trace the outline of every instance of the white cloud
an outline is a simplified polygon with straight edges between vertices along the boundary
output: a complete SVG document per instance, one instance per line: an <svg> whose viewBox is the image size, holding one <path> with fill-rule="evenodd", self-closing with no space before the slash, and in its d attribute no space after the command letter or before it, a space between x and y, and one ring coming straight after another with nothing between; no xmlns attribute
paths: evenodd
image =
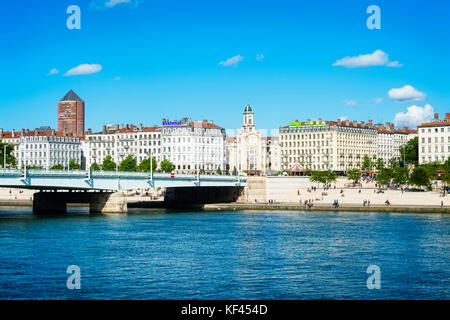
<svg viewBox="0 0 450 320"><path fill-rule="evenodd" d="M94 9L102 10L102 9L115 7L116 5L123 4L133 7L137 7L140 1L141 0L92 0L90 3L90 7Z"/></svg>
<svg viewBox="0 0 450 320"><path fill-rule="evenodd" d="M49 75L54 75L59 73L59 70L55 68L54 68L50 70L48 74Z"/></svg>
<svg viewBox="0 0 450 320"><path fill-rule="evenodd" d="M235 66L241 61L245 58L240 55L237 55L224 61L219 62L220 65L225 66Z"/></svg>
<svg viewBox="0 0 450 320"><path fill-rule="evenodd" d="M380 98L375 98L374 100L375 104L380 104L383 100L383 98L379 97Z"/></svg>
<svg viewBox="0 0 450 320"><path fill-rule="evenodd" d="M256 56L256 60L259 60L257 61L264 59L264 54L260 53L262 54L257 54Z"/></svg>
<svg viewBox="0 0 450 320"><path fill-rule="evenodd" d="M356 101L352 99L348 99L343 102L348 106L355 106L357 105L357 101Z"/></svg>
<svg viewBox="0 0 450 320"><path fill-rule="evenodd" d="M423 107L413 105L407 108L407 112L400 112L395 115L393 122L397 127L406 126L410 128L416 128L420 124L432 120L434 115L434 110L432 106L427 104Z"/></svg>
<svg viewBox="0 0 450 320"><path fill-rule="evenodd" d="M413 87L409 85L406 85L400 88L394 88L390 90L389 90L388 94L389 98L394 100L398 102L414 102L424 100L426 96L425 94L417 90Z"/></svg>
<svg viewBox="0 0 450 320"><path fill-rule="evenodd" d="M100 72L102 70L102 66L99 64L82 64L69 70L65 73L65 76L84 75L96 73Z"/></svg>
<svg viewBox="0 0 450 320"><path fill-rule="evenodd" d="M116 81L120 80L121 79L120 76L117 76L113 79Z"/></svg>
<svg viewBox="0 0 450 320"><path fill-rule="evenodd" d="M332 66L341 66L349 68L358 68L374 66L400 67L403 66L397 61L390 62L387 54L381 50L377 50L370 54L363 54L356 56L347 56L343 58L336 61Z"/></svg>

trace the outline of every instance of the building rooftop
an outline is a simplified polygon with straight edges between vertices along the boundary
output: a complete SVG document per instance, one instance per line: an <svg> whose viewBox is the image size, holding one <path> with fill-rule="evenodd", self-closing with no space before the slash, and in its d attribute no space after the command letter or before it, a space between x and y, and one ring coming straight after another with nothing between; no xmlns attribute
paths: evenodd
<svg viewBox="0 0 450 320"><path fill-rule="evenodd" d="M244 111L244 113L253 113L252 107L248 104L245 108Z"/></svg>
<svg viewBox="0 0 450 320"><path fill-rule="evenodd" d="M142 123L137 126L132 124L122 125L117 124L108 126L104 125L101 132L92 132L90 128L85 134L86 135L90 135L111 134L117 134L144 132L159 132L161 131L161 127L157 126L147 127L142 126Z"/></svg>
<svg viewBox="0 0 450 320"><path fill-rule="evenodd" d="M71 90L59 101L84 101L72 90Z"/></svg>

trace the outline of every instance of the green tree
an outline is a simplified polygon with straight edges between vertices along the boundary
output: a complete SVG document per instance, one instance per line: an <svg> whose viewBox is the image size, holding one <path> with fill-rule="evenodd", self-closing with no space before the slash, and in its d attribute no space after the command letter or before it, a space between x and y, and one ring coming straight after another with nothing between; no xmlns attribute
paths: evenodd
<svg viewBox="0 0 450 320"><path fill-rule="evenodd" d="M74 160L76 159L71 159L69 162L68 169L73 170L77 170L81 168L81 165Z"/></svg>
<svg viewBox="0 0 450 320"><path fill-rule="evenodd" d="M388 167L391 168L391 169L399 166L399 162L398 159L393 157L394 158L389 159L388 163Z"/></svg>
<svg viewBox="0 0 450 320"><path fill-rule="evenodd" d="M392 174L393 182L399 184L406 184L408 180L408 172L407 168L401 167L396 167L392 169Z"/></svg>
<svg viewBox="0 0 450 320"><path fill-rule="evenodd" d="M119 166L118 170L121 171L130 172L137 171L137 162L135 158L131 155L128 155L119 165Z"/></svg>
<svg viewBox="0 0 450 320"><path fill-rule="evenodd" d="M220 167L218 167L216 171L217 174L221 175L222 173L222 171Z"/></svg>
<svg viewBox="0 0 450 320"><path fill-rule="evenodd" d="M8 144L0 142L0 164L2 168L4 165L4 157L5 145L6 147L6 164L14 167L16 164L16 159L12 154L14 147L12 144Z"/></svg>
<svg viewBox="0 0 450 320"><path fill-rule="evenodd" d="M109 155L105 157L102 164L102 170L105 171L115 171L116 169L116 163L115 163L110 155Z"/></svg>
<svg viewBox="0 0 450 320"><path fill-rule="evenodd" d="M442 164L437 161L433 161L422 165L421 166L427 173L430 179L437 179L438 177L438 172L441 171L441 170L445 164L446 163Z"/></svg>
<svg viewBox="0 0 450 320"><path fill-rule="evenodd" d="M355 182L359 180L361 176L361 172L360 170L355 168L356 169L349 169L347 172L347 176L348 180Z"/></svg>
<svg viewBox="0 0 450 320"><path fill-rule="evenodd" d="M139 171L150 172L150 158L145 158L139 163L138 168ZM154 173L157 169L157 162L155 158L153 156L152 159L152 170Z"/></svg>
<svg viewBox="0 0 450 320"><path fill-rule="evenodd" d="M199 173L200 174L204 174L207 172L203 169L205 168L200 168Z"/></svg>
<svg viewBox="0 0 450 320"><path fill-rule="evenodd" d="M326 170L328 171L313 171L310 177L310 181L319 183L328 184L337 180L337 174L334 172L330 170Z"/></svg>
<svg viewBox="0 0 450 320"><path fill-rule="evenodd" d="M378 158L375 165L377 170L378 171L383 170L381 169L385 168L385 164L383 159L382 158Z"/></svg>
<svg viewBox="0 0 450 320"><path fill-rule="evenodd" d="M409 178L409 183L415 185L419 187L429 187L431 183L430 178L429 172L424 168L422 167L415 167Z"/></svg>
<svg viewBox="0 0 450 320"><path fill-rule="evenodd" d="M313 171L310 176L309 180L312 182L322 183L326 183L326 179L323 171Z"/></svg>
<svg viewBox="0 0 450 320"><path fill-rule="evenodd" d="M383 185L388 185L390 182L392 177L392 173L391 169L385 168L381 170L380 170L376 176L376 178L375 179L378 184Z"/></svg>
<svg viewBox="0 0 450 320"><path fill-rule="evenodd" d="M161 171L166 172L172 172L174 170L174 166L172 162L171 162L167 159L165 159L161 161L160 165Z"/></svg>
<svg viewBox="0 0 450 320"><path fill-rule="evenodd" d="M401 146L399 149L400 155L399 161L402 167L405 167L404 160L405 159L406 164L417 165L418 163L418 137L415 137L407 142L405 146Z"/></svg>
<svg viewBox="0 0 450 320"><path fill-rule="evenodd" d="M64 165L60 164L55 164L57 165L52 165L54 166L50 167L50 170L63 170L65 169Z"/></svg>
<svg viewBox="0 0 450 320"><path fill-rule="evenodd" d="M329 170L327 171L326 172L326 183L328 184L332 182L335 182L336 181L338 176L334 171Z"/></svg>
<svg viewBox="0 0 450 320"><path fill-rule="evenodd" d="M95 161L94 164L93 162L90 168L91 171L100 171L101 168L100 167Z"/></svg>
<svg viewBox="0 0 450 320"><path fill-rule="evenodd" d="M369 156L365 155L363 158L362 165L362 170L365 172L370 172L368 171L372 170L373 164L370 159Z"/></svg>
<svg viewBox="0 0 450 320"><path fill-rule="evenodd" d="M237 171L236 167L233 167L232 174L232 175L237 176Z"/></svg>

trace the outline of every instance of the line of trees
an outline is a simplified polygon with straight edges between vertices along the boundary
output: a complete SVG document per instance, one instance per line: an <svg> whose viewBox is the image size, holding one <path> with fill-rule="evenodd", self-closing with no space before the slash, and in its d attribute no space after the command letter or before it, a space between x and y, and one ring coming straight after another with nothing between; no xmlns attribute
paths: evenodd
<svg viewBox="0 0 450 320"><path fill-rule="evenodd" d="M137 172L149 172L151 168L153 172L158 171L158 165L156 160L153 156L151 160L152 162L150 165L150 158L143 159L138 165L136 158L129 154L120 164L117 164L109 154L103 160L102 164L98 164L95 162L91 165L90 169L94 171L100 171L98 170L108 171L112 171ZM160 161L159 170L163 172L171 172L175 169L173 163L166 159Z"/></svg>

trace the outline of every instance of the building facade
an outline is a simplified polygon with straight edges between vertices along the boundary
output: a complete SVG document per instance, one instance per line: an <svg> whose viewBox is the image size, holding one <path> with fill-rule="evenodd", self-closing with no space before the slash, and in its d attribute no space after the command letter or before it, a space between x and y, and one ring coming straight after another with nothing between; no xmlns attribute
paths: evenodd
<svg viewBox="0 0 450 320"><path fill-rule="evenodd" d="M409 140L417 136L417 130L410 130L403 126L401 129L395 129L393 123L386 122L386 125L381 124L377 124L373 127L377 130L377 158L383 159L384 163L388 164L391 159L400 159L400 148L405 145L406 145Z"/></svg>
<svg viewBox="0 0 450 320"><path fill-rule="evenodd" d="M230 172L235 169L241 173L253 175L261 175L266 174L270 171L279 171L279 149L277 137L265 137L262 130L256 130L253 108L249 105L244 108L243 119L243 123L241 129L235 131L235 137L231 137L227 139L227 159L228 163L227 167Z"/></svg>
<svg viewBox="0 0 450 320"><path fill-rule="evenodd" d="M184 118L178 121L171 121L164 119L162 120L161 137L161 159L167 159L173 163L175 167L174 172L194 172L200 170L210 173L215 172L219 169L223 171L226 167L225 143L226 137L225 129L213 123L213 120L193 121L188 118Z"/></svg>
<svg viewBox="0 0 450 320"><path fill-rule="evenodd" d="M372 126L372 121L368 124L340 120L334 121L322 121L319 117L319 121L312 121L308 119L306 122L290 122L288 126L281 127L279 136L280 142L281 169L286 172L292 174L300 174L309 170L321 170L346 171L349 169L361 167L364 156L368 156L374 162L377 156L377 135L376 131Z"/></svg>
<svg viewBox="0 0 450 320"><path fill-rule="evenodd" d="M44 169L49 169L55 165L61 165L68 167L70 160L73 160L78 163L81 163L81 143L79 137L63 136L61 133L53 131L36 131L27 133L20 137L20 141L18 150L17 165L19 168L30 167L30 166L41 167Z"/></svg>
<svg viewBox="0 0 450 320"><path fill-rule="evenodd" d="M437 161L442 163L446 161L450 155L450 113L446 113L445 119L439 119L438 114L435 114L434 119L428 123L423 123L418 126L419 150L419 164L422 164Z"/></svg>
<svg viewBox="0 0 450 320"><path fill-rule="evenodd" d="M135 157L138 164L143 160L152 156L159 163L161 160L161 128L157 126L149 127L130 125L119 125L118 124L108 126L104 125L101 132L94 133L89 129L85 137L85 141L83 145L83 150L84 160L86 168L90 168L95 163L101 165L106 157L111 156L114 162L118 165L129 155Z"/></svg>
<svg viewBox="0 0 450 320"><path fill-rule="evenodd" d="M84 102L72 89L58 102L58 131L64 135L79 136L83 136L85 128L84 126L85 116L85 107Z"/></svg>

